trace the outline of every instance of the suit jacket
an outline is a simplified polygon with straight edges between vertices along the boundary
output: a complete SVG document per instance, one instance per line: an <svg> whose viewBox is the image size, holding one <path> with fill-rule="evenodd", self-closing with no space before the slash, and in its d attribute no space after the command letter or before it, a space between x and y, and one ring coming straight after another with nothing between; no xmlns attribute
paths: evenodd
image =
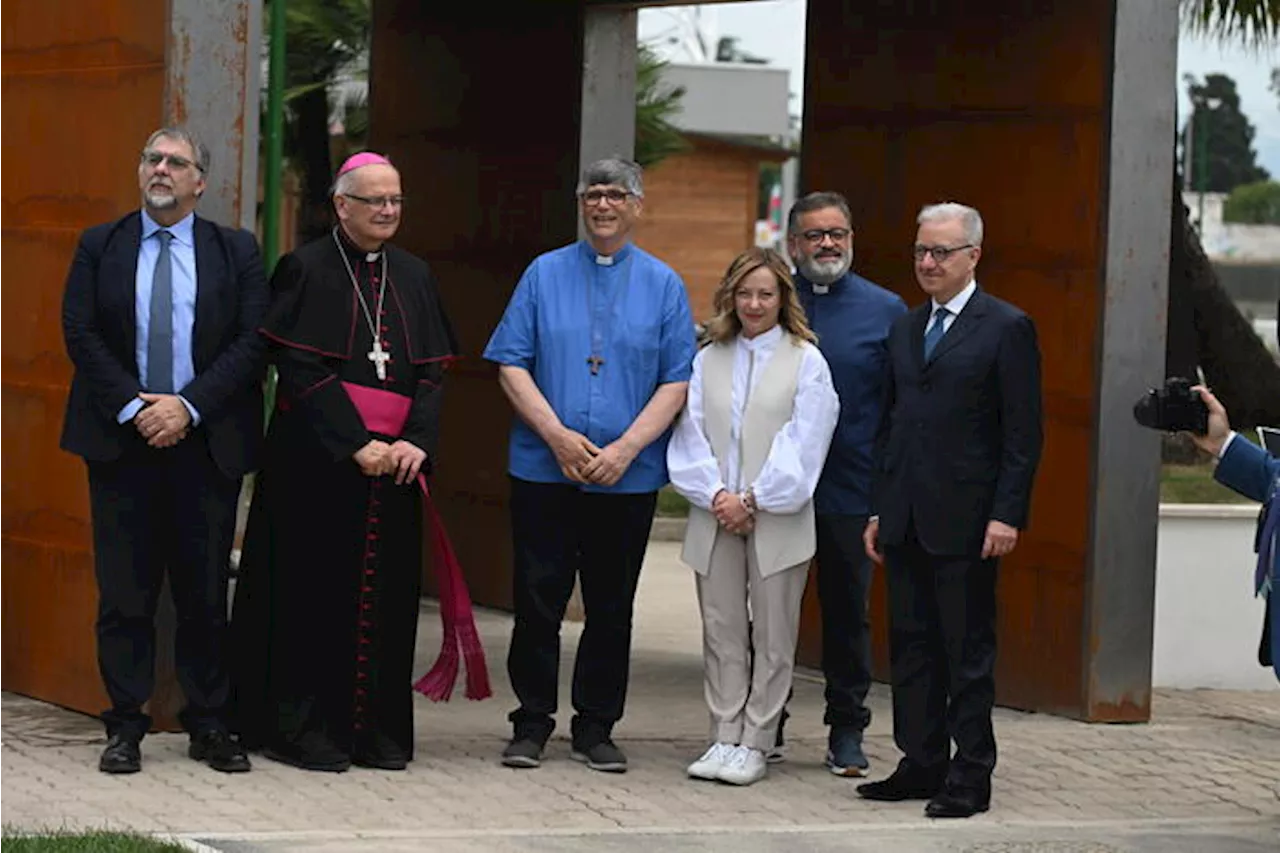
<svg viewBox="0 0 1280 853"><path fill-rule="evenodd" d="M198 410L212 456L222 473L235 479L255 468L262 443L263 407L261 385L265 360L265 342L257 332L267 307L268 293L261 259L252 233L224 227L196 216L193 231L196 272L196 302L192 343L195 378L178 392ZM118 412L141 391L136 355L135 285L142 224L137 210L119 220L88 228L81 236L67 279L61 315L67 351L75 369L68 399L60 447L89 461L111 461L120 457L135 431L134 425L117 423Z"/></svg>
<svg viewBox="0 0 1280 853"><path fill-rule="evenodd" d="M1258 548L1261 552L1267 545L1266 538L1273 537L1280 526L1280 500L1276 497L1280 486L1280 461L1253 443L1241 437L1231 440L1215 471L1215 479L1242 495L1264 503L1264 512L1259 520L1259 535ZM1271 591L1268 596L1262 643L1259 650L1259 658L1263 665L1271 665L1280 680L1280 607L1275 606L1275 597L1280 586L1280 547L1273 547L1270 569Z"/></svg>
<svg viewBox="0 0 1280 853"><path fill-rule="evenodd" d="M951 556L978 556L989 520L999 520L1021 530L1027 525L1031 490L1042 446L1040 358L1034 324L1023 311L978 289L941 339L927 363L923 355L923 340L932 305L929 301L896 320L888 337L889 373L877 448L873 511L880 516L879 539L885 545L900 545L905 541L911 524L921 545L930 553Z"/></svg>

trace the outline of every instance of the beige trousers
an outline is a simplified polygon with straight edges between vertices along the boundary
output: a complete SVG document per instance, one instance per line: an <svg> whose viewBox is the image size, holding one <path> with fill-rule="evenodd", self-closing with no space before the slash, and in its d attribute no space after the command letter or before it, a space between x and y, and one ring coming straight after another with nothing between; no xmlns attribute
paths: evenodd
<svg viewBox="0 0 1280 853"><path fill-rule="evenodd" d="M774 746L778 722L791 687L801 605L807 577L808 561L762 578L749 540L720 529L717 533L707 575L697 575L697 589L703 624L705 681L705 697L710 712L712 741L743 745L767 751Z"/></svg>

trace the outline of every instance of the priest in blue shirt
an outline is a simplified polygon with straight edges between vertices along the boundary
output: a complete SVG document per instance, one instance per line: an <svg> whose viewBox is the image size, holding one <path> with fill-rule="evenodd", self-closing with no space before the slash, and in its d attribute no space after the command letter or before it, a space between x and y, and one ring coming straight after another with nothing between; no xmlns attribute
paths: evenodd
<svg viewBox="0 0 1280 853"><path fill-rule="evenodd" d="M539 256L527 267L483 356L499 365L499 382L515 411L510 441L511 512L514 558L514 627L508 659L509 678L521 706L508 716L515 730L502 758L510 767L537 767L555 723L561 621L578 576L586 615L573 675L572 757L600 771L625 772L627 759L612 741L612 729L623 713L628 679L633 602L659 489L668 482L665 458L671 423L684 405L695 347L694 326L683 281L669 266L630 243L631 232L641 213L643 192L640 166L611 158L588 165L576 190L587 238Z"/></svg>
<svg viewBox="0 0 1280 853"><path fill-rule="evenodd" d="M795 202L788 219L788 249L798 269L797 283L801 301L832 375L842 411L815 496L817 539L817 578L822 621L822 663L826 682L824 722L830 727L826 766L837 776L864 776L868 768L861 738L871 716L864 702L871 683L867 601L872 569L860 539L868 517L874 436L879 422L887 360L885 342L893 321L908 310L902 298L852 273L853 235L851 212L844 196L833 192L814 192Z"/></svg>

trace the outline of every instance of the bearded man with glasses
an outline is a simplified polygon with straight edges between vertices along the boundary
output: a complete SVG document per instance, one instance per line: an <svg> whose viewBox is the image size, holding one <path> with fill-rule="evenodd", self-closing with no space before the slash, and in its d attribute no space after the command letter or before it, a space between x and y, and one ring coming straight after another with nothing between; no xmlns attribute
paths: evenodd
<svg viewBox="0 0 1280 853"><path fill-rule="evenodd" d="M99 602L96 629L99 667L112 707L102 715L110 740L98 763L102 773L123 774L141 770L140 743L152 724L143 709L154 688L156 606L167 571L178 620L175 647L176 674L187 704L178 718L191 735L189 756L225 773L250 770L249 759L228 732L229 676L225 658L228 570L241 479L256 466L261 443L263 344L257 331L267 304L267 290L257 245L251 232L218 225L194 214L210 163L207 149L184 128L162 128L147 138L137 170L143 209L83 232L67 277L62 326L74 371L60 446L86 460Z"/></svg>
<svg viewBox="0 0 1280 853"><path fill-rule="evenodd" d="M854 234L847 200L836 192L814 192L796 201L788 216L788 250L798 269L797 289L810 326L818 336L818 346L829 365L841 405L839 420L814 498L817 540L816 569L822 624L822 663L826 685L824 723L830 728L824 765L836 776L862 777L870 766L862 747L863 733L872 716L864 703L871 684L870 640L867 610L872 568L859 539L868 517L872 468L872 448L887 367L886 339L893 322L907 311L904 301L895 294L851 272ZM776 761L783 759L780 727L778 743L769 759Z"/></svg>
<svg viewBox="0 0 1280 853"><path fill-rule="evenodd" d="M599 771L625 772L628 759L612 740L612 730L623 714L628 679L633 603L659 489L667 483L666 452L671 424L684 405L695 349L694 327L683 282L669 266L631 243L631 233L642 210L643 188L638 164L610 158L586 167L576 191L587 238L537 257L524 273L483 355L497 365L500 385L514 408L509 460L515 620L508 659L508 674L520 705L509 715L514 734L501 759L507 767L537 768L556 721L561 622L576 579L580 579L585 618L573 675L572 757Z"/></svg>
<svg viewBox="0 0 1280 853"><path fill-rule="evenodd" d="M983 244L983 222L977 210L954 202L922 208L913 251L916 281L929 300L895 322L888 339L889 371L884 415L877 438L873 512L863 535L868 557L884 564L889 599L891 672L895 743L905 755L889 778L859 786L861 797L878 801L927 800L926 817L964 818L989 809L996 745L991 718L995 695L997 565L1013 549L1027 524L1031 492L1042 444L1040 357L1035 326L1025 312L979 288L975 275Z"/></svg>

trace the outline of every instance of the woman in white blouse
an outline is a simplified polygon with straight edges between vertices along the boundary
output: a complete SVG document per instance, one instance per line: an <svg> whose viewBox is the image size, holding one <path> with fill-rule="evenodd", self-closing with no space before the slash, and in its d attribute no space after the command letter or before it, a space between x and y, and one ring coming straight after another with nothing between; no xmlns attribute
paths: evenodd
<svg viewBox="0 0 1280 853"><path fill-rule="evenodd" d="M827 365L808 326L787 263L773 250L751 249L730 265L715 297L715 316L706 327L710 343L695 357L686 408L679 419L667 452L672 486L692 503L681 559L694 569L703 624L706 699L711 717L710 748L687 769L691 777L748 785L766 775L766 752L773 746L779 721L791 684L801 603L809 562L816 548L812 500L837 420L840 405Z"/></svg>

